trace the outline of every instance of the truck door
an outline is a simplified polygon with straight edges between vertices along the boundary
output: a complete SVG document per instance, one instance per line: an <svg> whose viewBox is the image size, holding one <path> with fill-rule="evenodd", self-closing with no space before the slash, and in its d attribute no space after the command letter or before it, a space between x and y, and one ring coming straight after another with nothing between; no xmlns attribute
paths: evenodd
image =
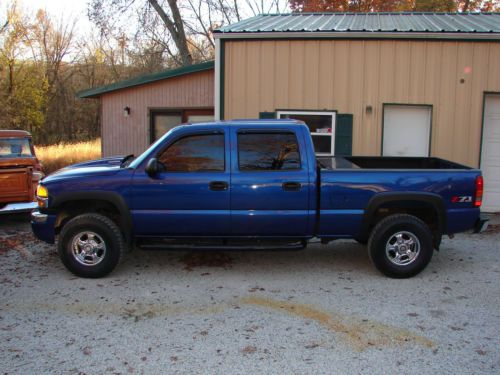
<svg viewBox="0 0 500 375"><path fill-rule="evenodd" d="M232 157L231 174L231 220L232 234L236 236L302 236L307 234L309 209L309 193L314 191L309 179L306 155L300 152L305 147L302 138L292 130L247 130L243 127L233 126L231 130Z"/></svg>
<svg viewBox="0 0 500 375"><path fill-rule="evenodd" d="M143 170L138 169L134 176L132 206L132 215L134 230L139 236L222 236L230 232L230 190L229 141L224 129L215 131L184 132L171 141L155 155L162 170L154 176L150 176Z"/></svg>

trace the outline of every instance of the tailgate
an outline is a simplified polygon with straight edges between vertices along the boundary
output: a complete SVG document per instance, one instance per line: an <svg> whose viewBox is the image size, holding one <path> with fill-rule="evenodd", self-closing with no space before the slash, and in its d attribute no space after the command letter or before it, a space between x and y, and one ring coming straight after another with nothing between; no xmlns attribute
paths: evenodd
<svg viewBox="0 0 500 375"><path fill-rule="evenodd" d="M32 190L31 186L32 182L32 168L18 168L14 169L0 169L0 203L21 202L32 201Z"/></svg>

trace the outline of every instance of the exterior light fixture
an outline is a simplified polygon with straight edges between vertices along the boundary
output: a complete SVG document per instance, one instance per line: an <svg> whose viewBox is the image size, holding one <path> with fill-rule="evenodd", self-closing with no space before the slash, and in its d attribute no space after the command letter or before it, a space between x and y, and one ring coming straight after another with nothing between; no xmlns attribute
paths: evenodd
<svg viewBox="0 0 500 375"><path fill-rule="evenodd" d="M130 107L127 106L123 108L123 113L124 117L128 117L130 114Z"/></svg>
<svg viewBox="0 0 500 375"><path fill-rule="evenodd" d="M367 105L366 108L366 114L371 114L373 110L372 106L371 105Z"/></svg>

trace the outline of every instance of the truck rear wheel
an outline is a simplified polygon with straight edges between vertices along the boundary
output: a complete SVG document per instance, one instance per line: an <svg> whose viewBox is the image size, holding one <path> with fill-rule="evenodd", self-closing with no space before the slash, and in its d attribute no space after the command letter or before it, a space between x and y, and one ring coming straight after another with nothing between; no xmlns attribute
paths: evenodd
<svg viewBox="0 0 500 375"><path fill-rule="evenodd" d="M118 226L109 218L99 214L89 213L76 216L63 226L59 237L58 246L59 255L66 268L77 276L89 278L97 278L105 276L111 272L120 261L126 248L125 242Z"/></svg>
<svg viewBox="0 0 500 375"><path fill-rule="evenodd" d="M423 270L431 260L433 252L433 247L432 234L428 226L421 220L415 216L404 214L398 214L386 217L376 225L371 234L368 243L368 250L370 258L373 263L378 270L387 276L397 278L406 278L414 276Z"/></svg>

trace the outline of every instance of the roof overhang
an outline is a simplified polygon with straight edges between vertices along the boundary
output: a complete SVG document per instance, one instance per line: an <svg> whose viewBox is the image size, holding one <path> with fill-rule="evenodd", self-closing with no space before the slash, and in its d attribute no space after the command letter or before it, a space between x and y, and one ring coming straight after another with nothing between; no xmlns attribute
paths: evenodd
<svg viewBox="0 0 500 375"><path fill-rule="evenodd" d="M171 78L183 76L185 75L214 69L214 60L182 67L139 76L107 85L89 89L77 92L76 95L79 98L98 98L102 95L119 90L126 89Z"/></svg>
<svg viewBox="0 0 500 375"><path fill-rule="evenodd" d="M220 32L214 32L215 39L271 39L387 39L406 40L410 39L423 40L453 40L476 41L500 41L500 33L464 33L428 32L361 32L349 31L343 32L339 31L331 32L313 31L315 32Z"/></svg>

